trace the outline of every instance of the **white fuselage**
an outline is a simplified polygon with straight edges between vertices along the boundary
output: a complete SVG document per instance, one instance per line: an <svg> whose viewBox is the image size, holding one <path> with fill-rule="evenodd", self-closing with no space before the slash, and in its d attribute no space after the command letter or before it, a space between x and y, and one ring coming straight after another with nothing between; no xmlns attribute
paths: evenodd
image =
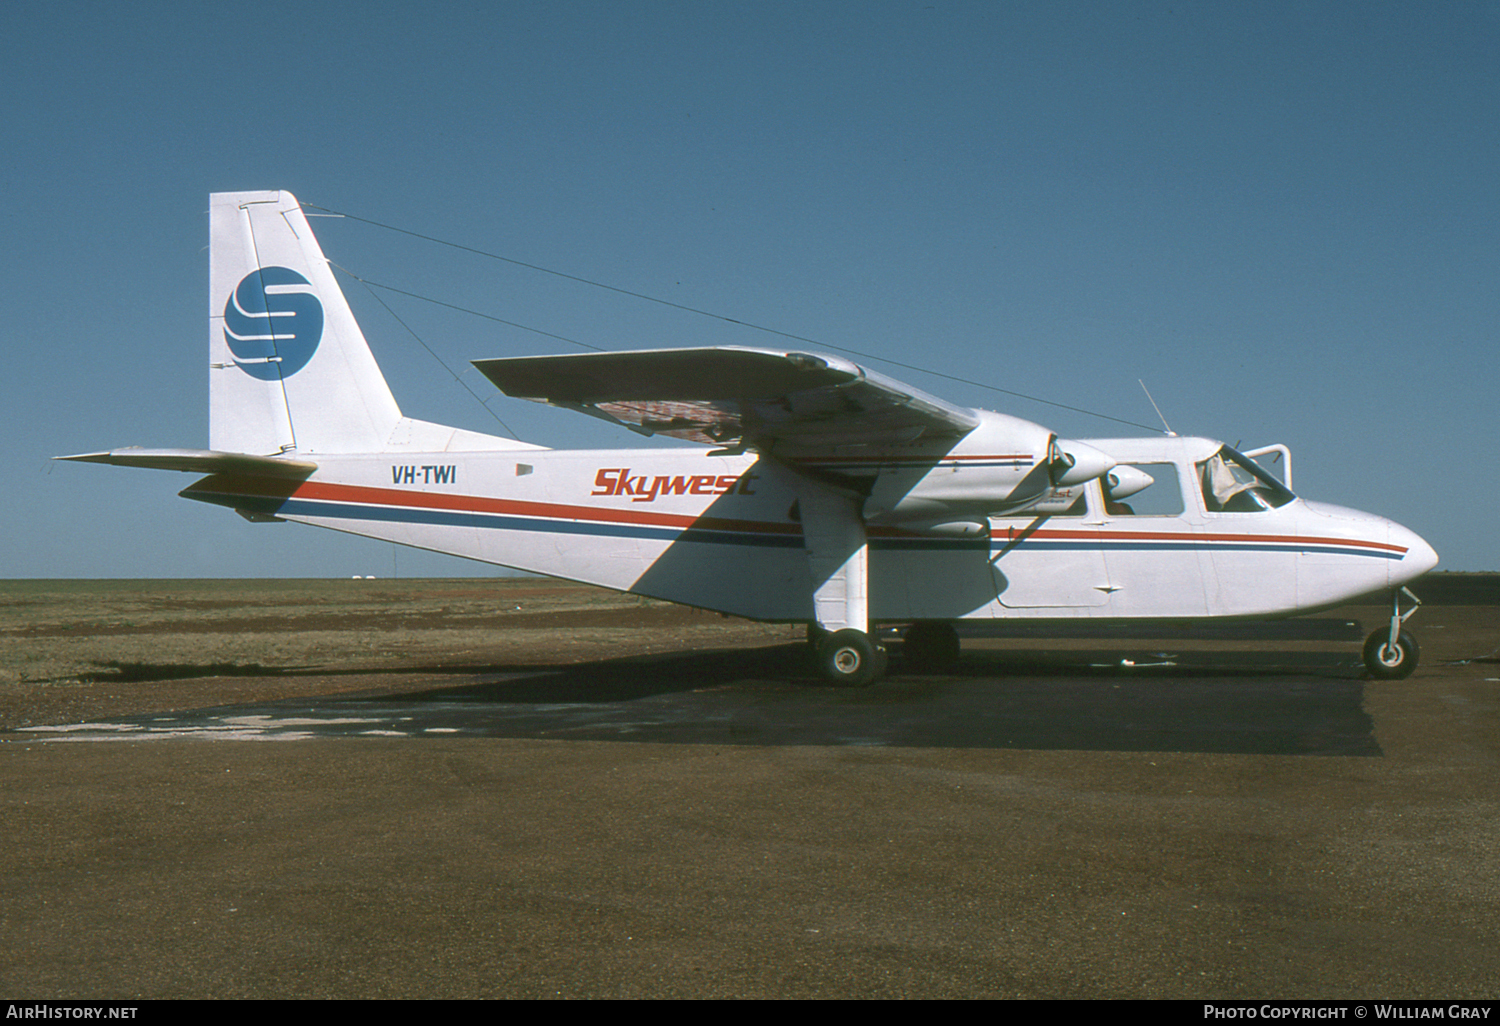
<svg viewBox="0 0 1500 1026"><path fill-rule="evenodd" d="M243 510L762 620L803 621L813 618L809 565L796 503L808 484L798 473L769 458L669 449L568 451L529 449L512 451L405 453L319 457L317 471L305 481L218 474L185 489L185 496ZM1411 531L1382 518L1292 498L1273 508L1211 512L1200 483L1204 464L1220 446L1204 438L1101 439L1089 443L1156 480L1154 487L1124 503L1107 502L1098 479L1075 487L1047 509L988 518L989 537L899 526L869 526L869 619L888 622L985 618L1180 618L1281 616L1316 609L1407 583L1436 564L1434 551Z"/></svg>

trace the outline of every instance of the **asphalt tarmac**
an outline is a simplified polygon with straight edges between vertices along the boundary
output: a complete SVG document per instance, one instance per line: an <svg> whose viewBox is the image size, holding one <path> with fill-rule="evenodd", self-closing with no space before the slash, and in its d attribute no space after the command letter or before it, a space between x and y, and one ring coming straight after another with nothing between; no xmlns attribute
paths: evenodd
<svg viewBox="0 0 1500 1026"><path fill-rule="evenodd" d="M1095 648L1046 653L972 655L960 676L896 676L868 689L835 689L808 677L803 646L789 645L753 650L659 656L478 676L474 681L404 693L358 694L148 714L18 731L35 739L89 741L162 739L291 740L349 737L538 739L708 745L909 747L913 748L1235 752L1253 754L1379 755L1372 721L1362 708L1363 688L1345 652L1298 652L1296 677L1243 665L1258 656L1276 668L1287 656L1236 652L1234 666L1200 653L1150 653ZM998 665L1030 675L975 676Z"/></svg>
<svg viewBox="0 0 1500 1026"><path fill-rule="evenodd" d="M1 992L8 998L607 997L1494 998L1500 972L1500 781L1495 662L1477 650L1500 630L1500 607L1444 611L1432 633L1464 620L1463 660L1423 637L1428 659L1408 682L1365 681L1350 657L1355 629L1326 624L1308 636L1234 636L1196 647L1160 638L967 639L960 674L893 677L869 689L835 690L810 679L796 645L428 676L418 686L36 727L0 735L0 791L7 837L0 855Z"/></svg>

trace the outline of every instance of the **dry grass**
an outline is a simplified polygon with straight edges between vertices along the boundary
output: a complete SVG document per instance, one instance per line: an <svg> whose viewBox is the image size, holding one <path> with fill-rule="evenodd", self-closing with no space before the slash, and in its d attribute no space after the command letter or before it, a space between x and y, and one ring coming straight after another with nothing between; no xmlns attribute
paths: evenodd
<svg viewBox="0 0 1500 1026"><path fill-rule="evenodd" d="M788 628L760 625L582 585L535 579L369 580L0 581L0 728L69 720L134 702L140 709L162 709L373 686L369 675L415 674L475 670L508 663L557 664L699 644L730 646L784 641Z"/></svg>
<svg viewBox="0 0 1500 1026"><path fill-rule="evenodd" d="M250 580L0 581L0 728L83 721L97 717L350 692L376 692L418 686L424 681L685 649L723 649L779 644L802 637L801 628L755 623L550 578L446 579L442 580ZM1500 648L1493 605L1438 605L1425 607L1413 625L1423 646L1423 672L1431 673L1446 663L1482 666L1488 679ZM1326 615L1360 620L1371 630L1389 614L1384 607L1334 609ZM1035 641L991 642L980 647L1028 647Z"/></svg>

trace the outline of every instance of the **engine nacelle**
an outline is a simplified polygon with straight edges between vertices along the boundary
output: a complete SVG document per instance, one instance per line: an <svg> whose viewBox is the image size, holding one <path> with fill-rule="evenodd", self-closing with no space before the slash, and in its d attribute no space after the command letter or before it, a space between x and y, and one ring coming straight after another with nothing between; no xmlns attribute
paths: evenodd
<svg viewBox="0 0 1500 1026"><path fill-rule="evenodd" d="M986 539L990 537L991 528L987 518L972 520L918 521L902 520L890 526L899 528L901 532L941 538L958 539Z"/></svg>
<svg viewBox="0 0 1500 1026"><path fill-rule="evenodd" d="M1061 440L1039 424L983 410L981 425L948 450L916 447L876 463L876 473L862 511L868 523L882 523L979 521L991 514L1021 509L1069 491L1115 468L1115 460L1091 446L1073 440Z"/></svg>

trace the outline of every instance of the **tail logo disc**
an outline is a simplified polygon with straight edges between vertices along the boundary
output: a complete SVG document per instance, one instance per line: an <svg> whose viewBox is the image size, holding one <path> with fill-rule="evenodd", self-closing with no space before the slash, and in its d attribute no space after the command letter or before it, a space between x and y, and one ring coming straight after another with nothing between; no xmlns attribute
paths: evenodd
<svg viewBox="0 0 1500 1026"><path fill-rule="evenodd" d="M287 378L304 367L315 353L322 337L324 322L323 306L306 278L289 268L271 266L257 269L244 277L228 298L224 310L225 340L234 357L236 365L255 378L268 381Z"/></svg>

